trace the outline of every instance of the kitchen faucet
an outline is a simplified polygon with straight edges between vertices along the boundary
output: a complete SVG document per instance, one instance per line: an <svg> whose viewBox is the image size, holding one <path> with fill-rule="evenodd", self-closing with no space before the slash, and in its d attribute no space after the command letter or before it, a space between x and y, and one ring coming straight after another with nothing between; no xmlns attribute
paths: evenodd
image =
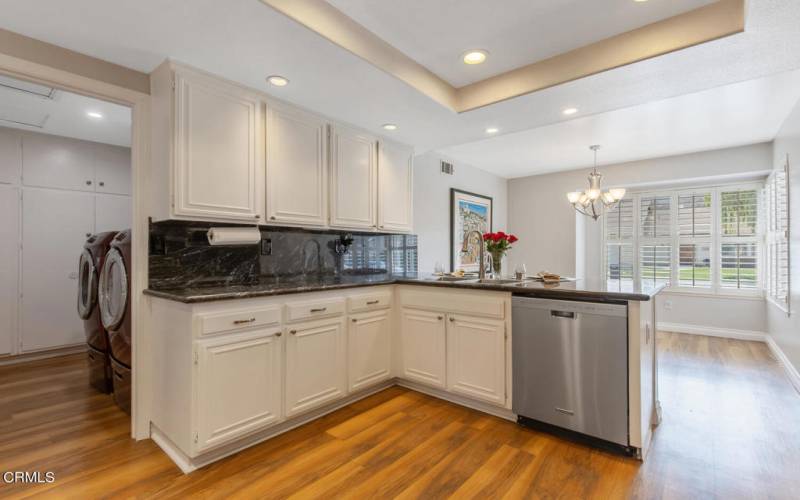
<svg viewBox="0 0 800 500"><path fill-rule="evenodd" d="M484 280L486 277L486 265L485 244L483 240L483 236L481 232L477 230L473 230L466 233L463 240L462 253L467 252L469 248L469 243L472 236L477 234L479 245L479 280Z"/></svg>

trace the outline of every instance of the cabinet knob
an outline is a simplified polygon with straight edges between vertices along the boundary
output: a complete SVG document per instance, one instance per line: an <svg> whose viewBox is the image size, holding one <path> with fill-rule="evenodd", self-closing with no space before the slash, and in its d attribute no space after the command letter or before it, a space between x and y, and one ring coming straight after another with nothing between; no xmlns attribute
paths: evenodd
<svg viewBox="0 0 800 500"><path fill-rule="evenodd" d="M254 216L255 219L259 219L260 217L261 216L257 214L255 215Z"/></svg>
<svg viewBox="0 0 800 500"><path fill-rule="evenodd" d="M91 235L91 233L85 233L85 235L88 239Z"/></svg>
<svg viewBox="0 0 800 500"><path fill-rule="evenodd" d="M270 216L270 220L276 220L276 217L274 216Z"/></svg>
<svg viewBox="0 0 800 500"><path fill-rule="evenodd" d="M452 317L450 317L449 320L451 322L455 322L455 319Z"/></svg>
<svg viewBox="0 0 800 500"><path fill-rule="evenodd" d="M357 323L358 320L354 318L352 320L353 323Z"/></svg>
<svg viewBox="0 0 800 500"><path fill-rule="evenodd" d="M297 333L297 330L293 330L295 329L291 330L290 329L290 333L294 335Z"/></svg>
<svg viewBox="0 0 800 500"><path fill-rule="evenodd" d="M437 318L438 320L442 320L443 318L443 316L438 316Z"/></svg>
<svg viewBox="0 0 800 500"><path fill-rule="evenodd" d="M101 181L100 183L99 181L99 186L103 187L105 185L103 181Z"/></svg>
<svg viewBox="0 0 800 500"><path fill-rule="evenodd" d="M92 181L90 180L88 180L85 182L87 186L90 186L92 183Z"/></svg>
<svg viewBox="0 0 800 500"><path fill-rule="evenodd" d="M277 332L275 335L275 337L280 337L282 336L282 332Z"/></svg>

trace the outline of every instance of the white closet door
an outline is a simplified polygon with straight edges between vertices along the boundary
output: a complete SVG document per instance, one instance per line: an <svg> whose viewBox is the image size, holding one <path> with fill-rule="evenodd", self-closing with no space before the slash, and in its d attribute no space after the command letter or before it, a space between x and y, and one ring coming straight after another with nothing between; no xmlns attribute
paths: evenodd
<svg viewBox="0 0 800 500"><path fill-rule="evenodd" d="M4 128L0 128L0 183L4 183L15 184L19 182L22 158L21 139L20 133L12 129Z"/></svg>
<svg viewBox="0 0 800 500"><path fill-rule="evenodd" d="M19 193L17 188L0 185L0 354L7 354L13 352L12 343L16 337L17 325L18 290L18 276L19 268L18 264L19 200Z"/></svg>
<svg viewBox="0 0 800 500"><path fill-rule="evenodd" d="M26 189L23 198L22 304L20 325L23 352L77 344L85 342L83 326L76 309L77 291L78 286L77 271L78 260L86 237L93 232L95 194L42 189Z"/></svg>
<svg viewBox="0 0 800 500"><path fill-rule="evenodd" d="M94 149L92 143L66 138L41 134L25 133L22 139L23 163L23 183L27 186L47 187L86 191L95 191Z"/></svg>
<svg viewBox="0 0 800 500"><path fill-rule="evenodd" d="M96 194L96 206L95 233L110 231L120 231L132 228L132 197L126 196L107 194Z"/></svg>
<svg viewBox="0 0 800 500"><path fill-rule="evenodd" d="M130 148L103 144L96 144L95 149L96 183L97 183L96 190L99 193L108 193L124 195L130 195L132 182L131 173L131 152Z"/></svg>

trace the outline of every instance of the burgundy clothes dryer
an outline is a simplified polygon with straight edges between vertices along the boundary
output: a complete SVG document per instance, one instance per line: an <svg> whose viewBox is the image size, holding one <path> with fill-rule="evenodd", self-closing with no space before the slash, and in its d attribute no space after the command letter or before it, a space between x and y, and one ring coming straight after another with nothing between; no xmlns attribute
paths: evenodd
<svg viewBox="0 0 800 500"><path fill-rule="evenodd" d="M102 323L108 332L110 348L114 402L129 414L131 410L131 345L132 340L131 321L131 231L127 230L118 233L112 240L99 277L98 301Z"/></svg>
<svg viewBox="0 0 800 500"><path fill-rule="evenodd" d="M83 320L87 344L87 352L89 367L89 382L91 386L104 393L110 393L112 389L112 381L111 366L109 356L109 345L107 332L102 323L97 301L99 275L104 263L106 254L110 248L110 244L117 232L105 232L90 236L85 243L79 261L79 276L77 306L78 314Z"/></svg>

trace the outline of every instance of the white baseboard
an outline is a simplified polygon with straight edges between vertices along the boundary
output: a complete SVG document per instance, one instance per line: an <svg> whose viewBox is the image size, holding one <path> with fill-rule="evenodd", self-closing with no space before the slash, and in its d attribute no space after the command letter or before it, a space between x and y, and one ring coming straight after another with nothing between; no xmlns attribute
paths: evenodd
<svg viewBox="0 0 800 500"><path fill-rule="evenodd" d="M726 338L741 340L765 342L768 336L765 332L755 331L712 327L700 326L685 324L659 322L657 325L657 331L663 331Z"/></svg>
<svg viewBox="0 0 800 500"><path fill-rule="evenodd" d="M796 390L800 393L800 373L790 361L780 347L771 336L767 336L766 342L770 350L775 357L782 365L791 383Z"/></svg>
<svg viewBox="0 0 800 500"><path fill-rule="evenodd" d="M36 351L14 355L0 356L0 366L10 365L51 358L84 352L87 350L86 343L83 343L75 345L57 348L49 350Z"/></svg>

